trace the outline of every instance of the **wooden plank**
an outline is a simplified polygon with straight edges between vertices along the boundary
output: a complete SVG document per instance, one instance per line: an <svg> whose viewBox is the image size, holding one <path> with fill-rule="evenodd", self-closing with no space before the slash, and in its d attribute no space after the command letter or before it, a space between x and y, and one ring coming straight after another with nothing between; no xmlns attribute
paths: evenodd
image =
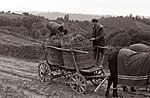
<svg viewBox="0 0 150 98"><path fill-rule="evenodd" d="M87 54L90 53L86 51L71 49L73 48L67 49L59 48L54 46L50 46L44 45L45 47L50 48L56 49L62 51L66 51L70 52L71 51L83 53Z"/></svg>
<svg viewBox="0 0 150 98"><path fill-rule="evenodd" d="M86 79L93 79L100 78L104 78L108 76L105 75L92 75L88 76L85 76Z"/></svg>
<svg viewBox="0 0 150 98"><path fill-rule="evenodd" d="M95 66L97 67L93 67L89 69L83 69L80 71L85 72L89 73L92 72L99 70L103 69L101 68L103 67Z"/></svg>
<svg viewBox="0 0 150 98"><path fill-rule="evenodd" d="M108 74L103 80L96 88L94 91L94 92L98 92L96 91L103 85L106 80L108 80L109 76Z"/></svg>
<svg viewBox="0 0 150 98"><path fill-rule="evenodd" d="M96 46L99 48L105 49L109 49L109 47L105 46Z"/></svg>

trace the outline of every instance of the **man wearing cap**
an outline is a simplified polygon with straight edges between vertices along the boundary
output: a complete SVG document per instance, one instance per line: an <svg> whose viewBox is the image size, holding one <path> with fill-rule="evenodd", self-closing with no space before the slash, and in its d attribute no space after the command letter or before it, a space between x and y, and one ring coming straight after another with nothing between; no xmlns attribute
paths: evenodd
<svg viewBox="0 0 150 98"><path fill-rule="evenodd" d="M105 38L104 33L104 27L100 24L98 24L98 20L96 19L92 19L93 27L92 37L91 40L93 41L93 45L94 49L93 48L94 56L95 60L96 58L96 65L99 65L99 61L98 63L99 59L99 53L101 53L102 58L102 62L101 60L100 65L102 65L104 57L104 48L97 48L97 46L102 46L102 47L106 46Z"/></svg>

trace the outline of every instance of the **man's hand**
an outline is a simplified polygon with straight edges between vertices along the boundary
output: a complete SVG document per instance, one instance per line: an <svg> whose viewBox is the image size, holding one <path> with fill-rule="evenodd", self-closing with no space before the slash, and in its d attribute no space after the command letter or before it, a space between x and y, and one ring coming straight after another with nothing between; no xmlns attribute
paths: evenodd
<svg viewBox="0 0 150 98"><path fill-rule="evenodd" d="M94 38L89 39L92 41L93 41L96 39Z"/></svg>

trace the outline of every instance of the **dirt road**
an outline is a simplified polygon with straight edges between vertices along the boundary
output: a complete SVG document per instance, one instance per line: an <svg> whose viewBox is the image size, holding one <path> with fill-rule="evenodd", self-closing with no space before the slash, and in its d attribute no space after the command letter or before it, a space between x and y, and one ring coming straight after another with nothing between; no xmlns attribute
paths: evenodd
<svg viewBox="0 0 150 98"><path fill-rule="evenodd" d="M39 62L34 62L17 59L16 58L6 57L0 56L0 98L105 98L104 96L106 88L106 83L99 89L97 93L93 93L93 92L96 87L88 81L88 89L86 93L84 94L76 94L70 87L68 83L68 80L64 78L60 78L53 80L51 84L47 85L49 84L41 83L39 80L39 79L37 70ZM145 88L137 88L137 92L133 92L135 93L129 91L127 92L123 92L121 88L119 86L118 92L121 97L122 95L122 98L150 98L150 91L149 87L147 91L146 92ZM112 98L112 96L111 95L106 98Z"/></svg>

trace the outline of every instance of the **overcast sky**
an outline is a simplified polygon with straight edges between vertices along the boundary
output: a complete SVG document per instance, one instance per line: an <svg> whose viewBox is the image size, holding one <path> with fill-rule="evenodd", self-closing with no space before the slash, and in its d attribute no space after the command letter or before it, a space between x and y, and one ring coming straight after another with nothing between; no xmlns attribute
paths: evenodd
<svg viewBox="0 0 150 98"><path fill-rule="evenodd" d="M105 15L121 15L125 16L130 14L131 12L135 17L135 15L150 16L150 0L1 0L0 11L33 11L56 12L76 13L88 14Z"/></svg>

